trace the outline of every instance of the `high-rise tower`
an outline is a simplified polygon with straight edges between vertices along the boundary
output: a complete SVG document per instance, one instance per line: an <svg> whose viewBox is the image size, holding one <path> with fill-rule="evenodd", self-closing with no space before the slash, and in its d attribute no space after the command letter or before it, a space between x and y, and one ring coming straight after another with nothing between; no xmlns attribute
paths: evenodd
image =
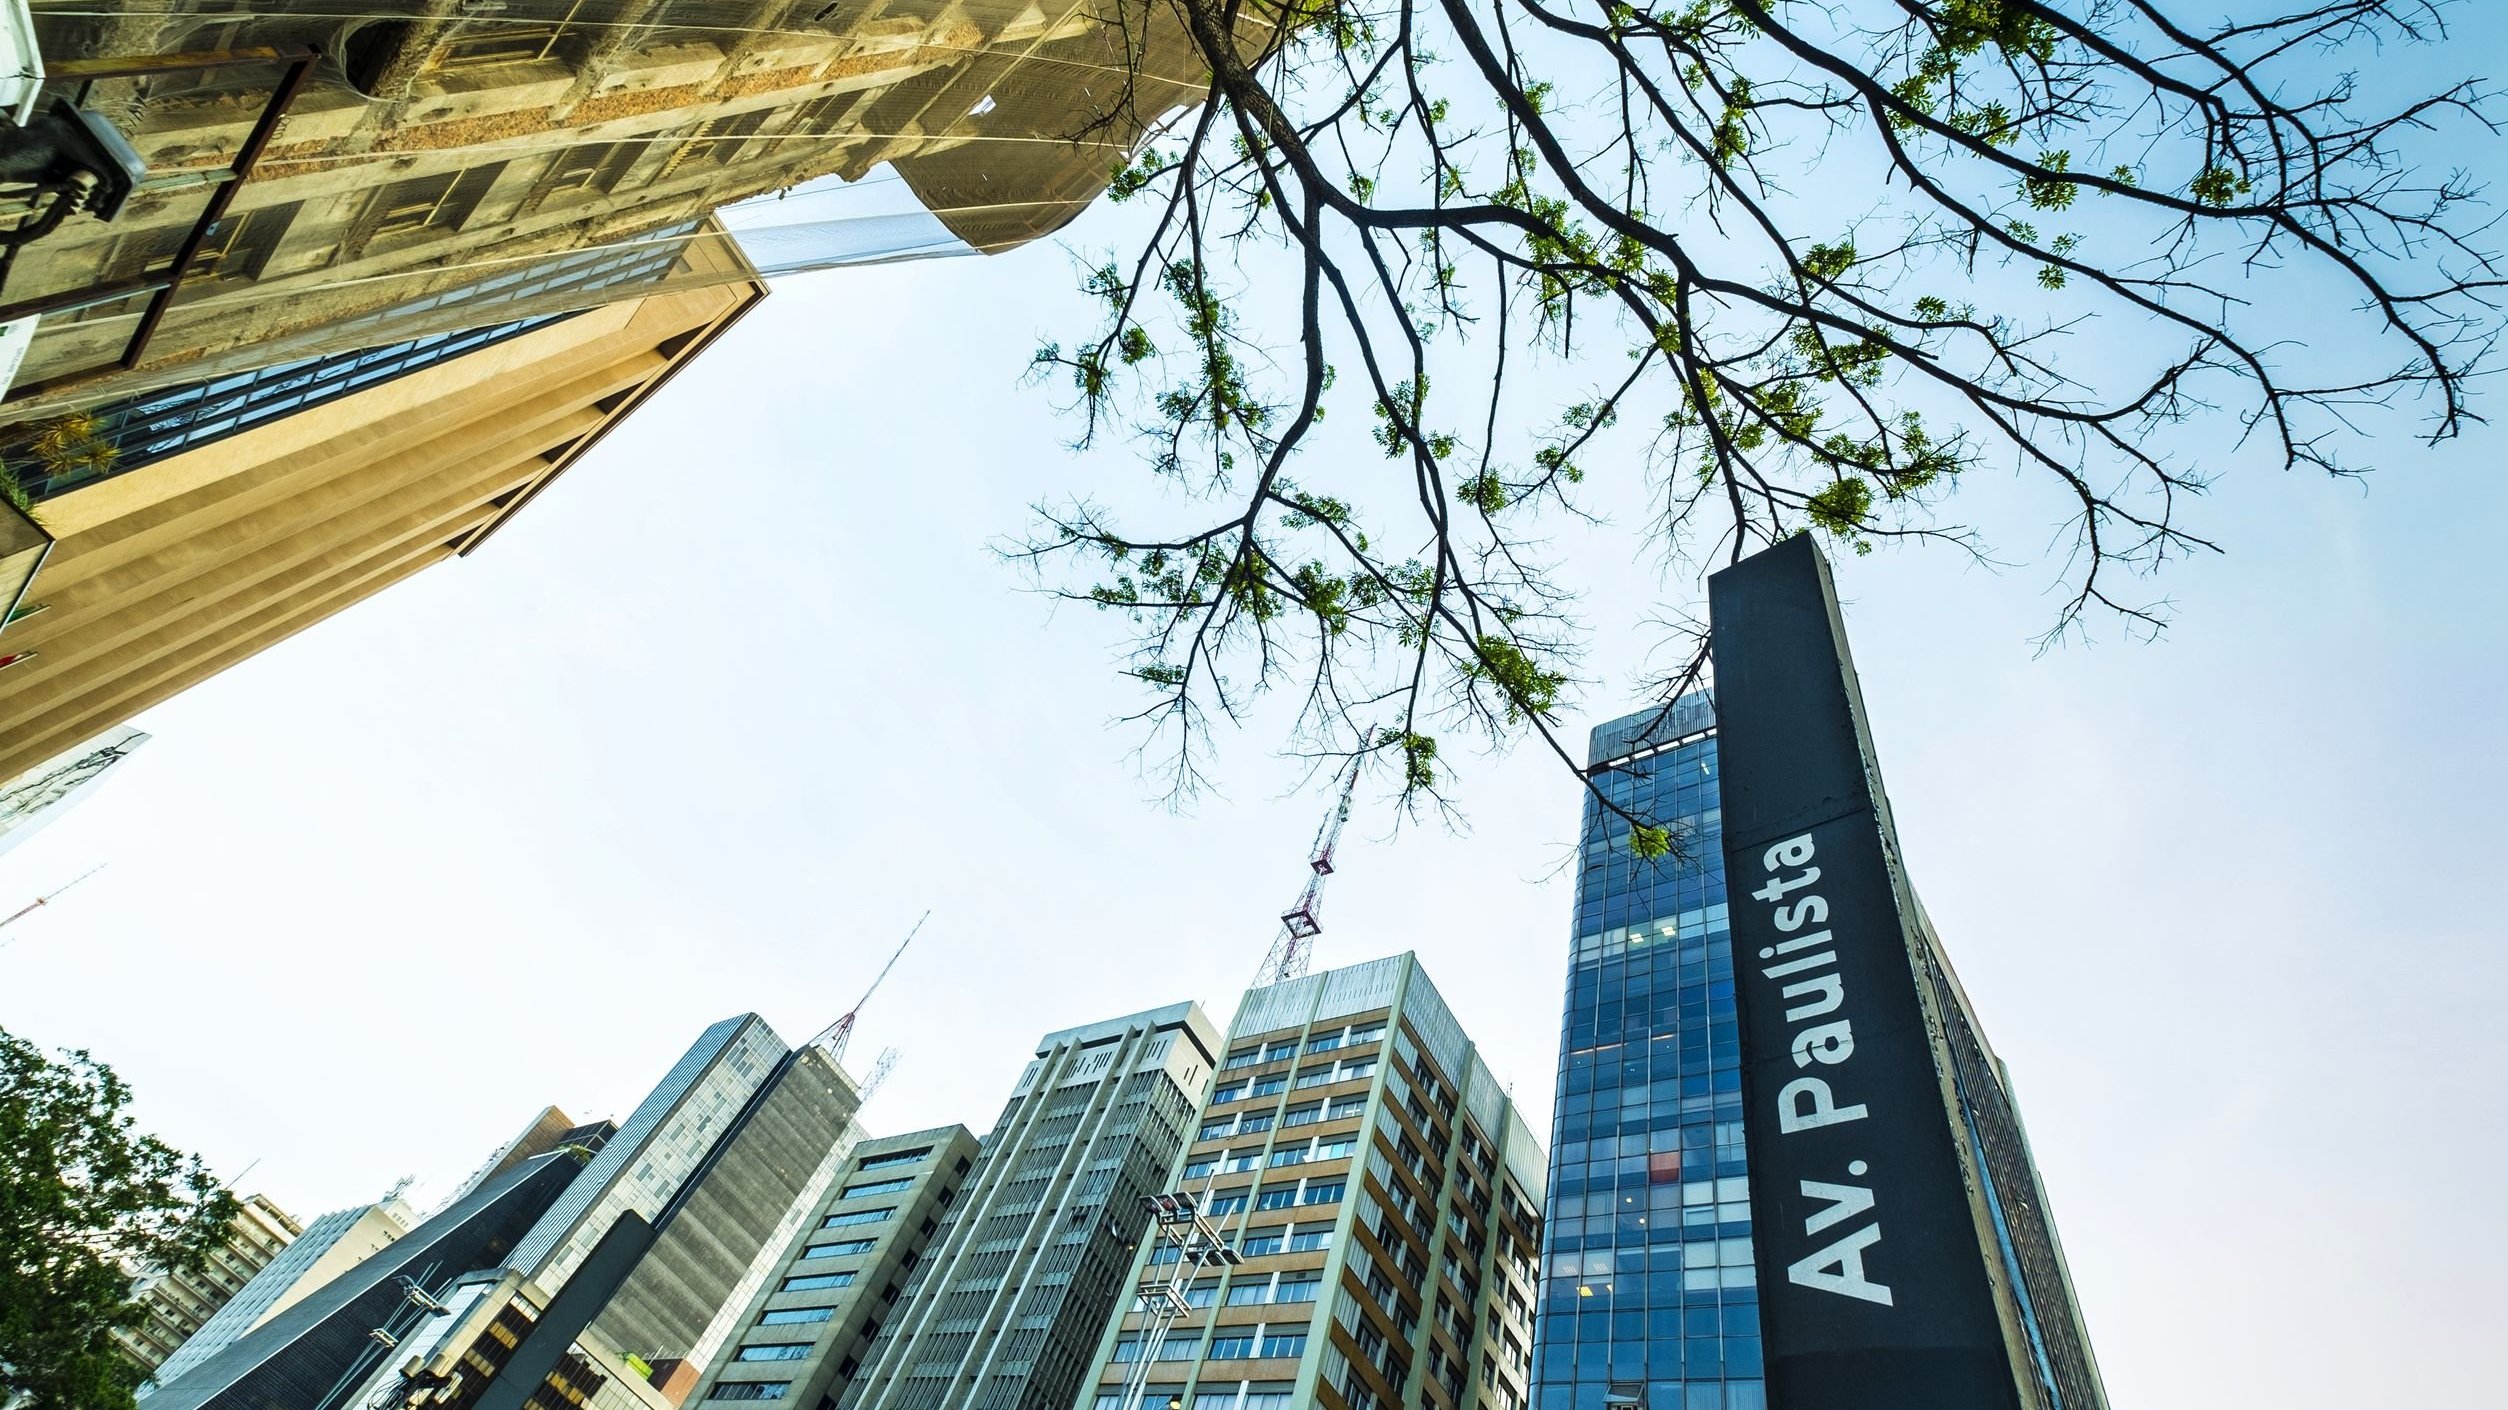
<svg viewBox="0 0 2508 1410"><path fill-rule="evenodd" d="M1736 564L1710 581L1717 688L1594 729L1556 1113L1536 1382L1540 1410L2104 1410L2104 1397L2001 1064L1992 1055L1904 874L1826 564L1804 538ZM1649 861L1632 849L1630 816L1673 829L1674 853Z"/></svg>
<svg viewBox="0 0 2508 1410"><path fill-rule="evenodd" d="M1124 1276L1139 1236L1143 1198L1163 1188L1210 1083L1220 1039L1216 1028L1195 1004L1185 1003L1045 1035L889 1323L842 1403L849 1410L1066 1410L1091 1366L1089 1356L1126 1288Z"/></svg>
<svg viewBox="0 0 2508 1410"><path fill-rule="evenodd" d="M1519 1410L1525 1404L1543 1158L1540 1146L1415 957L1403 954L1251 989L1237 1010L1224 1063L1171 1196L1186 1199L1227 1253L1208 1259L1171 1234L1147 1241L1134 1260L1135 1298L1098 1344L1096 1375L1072 1404L1075 1410L1345 1410L1399 1406L1430 1410Z"/></svg>

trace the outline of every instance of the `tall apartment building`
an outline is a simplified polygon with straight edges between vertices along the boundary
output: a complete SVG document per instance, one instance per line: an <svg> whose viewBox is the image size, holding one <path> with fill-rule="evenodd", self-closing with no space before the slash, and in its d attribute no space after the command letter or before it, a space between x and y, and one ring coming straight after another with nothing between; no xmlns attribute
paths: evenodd
<svg viewBox="0 0 2508 1410"><path fill-rule="evenodd" d="M1060 227L1095 197L1143 126L1201 91L1182 26L1159 11L1143 26L1106 25L1092 10L990 0L899 0L863 6L767 0L499 0L492 6L409 0L302 0L241 11L217 0L35 12L36 37L53 68L106 57L193 55L271 46L278 59L96 82L87 105L112 117L153 177L110 223L79 215L22 251L0 292L0 303L119 287L166 273L213 189L270 103L290 55L312 45L322 54L190 267L132 370L79 380L121 358L154 288L44 314L6 410L37 417L112 394L328 350L328 329L393 308L411 314L394 338L469 326L420 306L509 262L633 239L748 197L835 173L852 180L888 162L952 231L980 250L1008 248ZM1109 82L1130 64L1146 75L1136 83Z"/></svg>
<svg viewBox="0 0 2508 1410"><path fill-rule="evenodd" d="M134 1283L132 1296L142 1308L140 1319L113 1331L117 1351L142 1371L152 1373L240 1294L303 1232L303 1227L264 1195L245 1198L222 1243L210 1250L206 1261L199 1269L147 1271Z"/></svg>
<svg viewBox="0 0 2508 1410"><path fill-rule="evenodd" d="M1545 1160L1539 1144L1414 956L1408 953L1248 991L1232 1025L1222 1066L1175 1184L1232 1254L1184 1271L1181 1298L1164 1318L1152 1311L1188 1256L1177 1238L1145 1237L1131 1271L1142 1296L1107 1328L1072 1410L1373 1410L1520 1410L1526 1403Z"/></svg>
<svg viewBox="0 0 2508 1410"><path fill-rule="evenodd" d="M848 1410L1065 1410L1089 1373L1092 1349L1123 1295L1143 1198L1163 1188L1207 1091L1219 1044L1217 1031L1197 1005L1185 1003L1045 1035L994 1129L983 1139L982 1154L859 1376L840 1403Z"/></svg>
<svg viewBox="0 0 2508 1410"><path fill-rule="evenodd" d="M95 407L94 438L115 452L109 461L25 474L35 511L56 543L0 639L0 779L18 774L89 741L141 711L395 583L479 547L766 293L727 242L579 257L571 276L589 283L653 260L720 270L729 282L635 296L570 316L543 316L272 367Z"/></svg>
<svg viewBox="0 0 2508 1410"><path fill-rule="evenodd" d="M953 1126L861 1141L831 1187L784 1249L770 1275L744 1303L725 1305L733 1330L688 1396L691 1402L781 1401L811 1410L835 1405L850 1385L887 1319L894 1317L903 1286L926 1252L981 1150L965 1126Z"/></svg>
<svg viewBox="0 0 2508 1410"><path fill-rule="evenodd" d="M1592 733L1582 855L1559 1074L1536 1378L1539 1409L1764 1410L2101 1410L2105 1399L2010 1090L1903 870L1828 568L1805 537L1752 557L1710 579L1716 690L1599 726ZM1658 861L1636 857L1623 812L1673 827L1682 846Z"/></svg>
<svg viewBox="0 0 2508 1410"><path fill-rule="evenodd" d="M139 1395L145 1400L156 1386L173 1382L235 1341L399 1239L419 1222L414 1210L396 1196L373 1204L335 1211L313 1221L159 1365Z"/></svg>

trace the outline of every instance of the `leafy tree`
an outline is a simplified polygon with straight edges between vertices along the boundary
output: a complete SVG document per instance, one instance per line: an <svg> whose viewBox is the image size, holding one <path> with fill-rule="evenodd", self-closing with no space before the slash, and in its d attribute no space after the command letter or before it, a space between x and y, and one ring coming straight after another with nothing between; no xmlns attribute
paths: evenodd
<svg viewBox="0 0 2508 1410"><path fill-rule="evenodd" d="M128 1084L84 1051L67 1051L55 1062L33 1045L0 1030L0 1405L25 1397L28 1410L126 1410L142 1375L115 1351L109 1332L135 1322L141 1308L130 1296L135 1268L197 1269L221 1240L239 1204L199 1161L134 1128Z"/></svg>
<svg viewBox="0 0 2508 1410"><path fill-rule="evenodd" d="M1088 262L1102 323L1037 355L1038 374L1075 389L1082 441L1130 431L1188 509L1141 530L1094 502L1048 504L1019 554L1072 595L1128 617L1151 743L1179 796L1195 789L1210 727L1276 686L1302 690L1298 743L1320 755L1381 754L1408 804L1439 797L1439 734L1533 740L1575 767L1552 726L1579 656L1565 587L1538 534L1542 516L1587 514L1588 479L1648 474L1661 509L1650 530L1673 567L1698 570L1806 530L1858 552L1900 540L1986 557L1982 531L1940 518L1961 482L1995 466L2041 488L2063 525L2053 639L2105 620L2141 635L2165 619L2131 584L2166 561L2217 547L2187 517L2224 453L2329 475L2355 475L2365 435L2398 423L2435 442L2466 428L2472 379L2500 330L2501 278L2474 183L2428 162L2493 133L2491 95L2470 81L2394 92L2417 71L2398 57L2442 38L2442 0L2328 0L2198 24L2167 0L1108 0L1139 54L1123 97L1081 139L1122 150L1113 195L1147 207L1139 246ZM1657 685L1667 701L1703 677L1706 637L1692 623ZM1655 856L1671 845L1660 830L1631 832Z"/></svg>

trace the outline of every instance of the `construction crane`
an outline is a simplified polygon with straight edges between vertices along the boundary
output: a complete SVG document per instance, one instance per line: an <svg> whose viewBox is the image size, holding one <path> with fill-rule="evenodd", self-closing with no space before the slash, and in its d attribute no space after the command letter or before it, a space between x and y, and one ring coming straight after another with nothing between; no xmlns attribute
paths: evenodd
<svg viewBox="0 0 2508 1410"><path fill-rule="evenodd" d="M1335 869L1335 851L1350 813L1362 756L1354 754L1342 776L1337 805L1320 826L1309 860L1311 874L1297 900L1281 916L1283 931L1274 941L1255 980L1255 987L1267 986L1305 975L1314 950L1310 942L1322 931L1320 912L1325 881Z"/></svg>
<svg viewBox="0 0 2508 1410"><path fill-rule="evenodd" d="M824 1047L831 1058L841 1059L860 1012L880 986L932 913L927 909L888 959L860 1000L811 1041L813 1045Z"/></svg>
<svg viewBox="0 0 2508 1410"><path fill-rule="evenodd" d="M0 920L0 928L4 928L38 909L47 905L64 893L103 869L105 863L101 863L45 895L40 895L17 911ZM0 940L0 947L10 943L17 937Z"/></svg>

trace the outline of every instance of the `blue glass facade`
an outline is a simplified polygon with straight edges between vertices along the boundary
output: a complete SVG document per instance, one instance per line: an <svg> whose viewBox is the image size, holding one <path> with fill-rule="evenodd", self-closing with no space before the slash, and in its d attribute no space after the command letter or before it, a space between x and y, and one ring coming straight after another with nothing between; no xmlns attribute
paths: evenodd
<svg viewBox="0 0 2508 1410"><path fill-rule="evenodd" d="M1675 825L1682 857L1641 861L1629 846L1629 824L1593 797L1587 799L1554 1126L1534 1375L1536 1409L1766 1410L1742 1124L1737 1023L1721 847L1715 740L1703 697L1669 713L1654 709L1596 729L1589 758L1600 794L1633 814Z"/></svg>

